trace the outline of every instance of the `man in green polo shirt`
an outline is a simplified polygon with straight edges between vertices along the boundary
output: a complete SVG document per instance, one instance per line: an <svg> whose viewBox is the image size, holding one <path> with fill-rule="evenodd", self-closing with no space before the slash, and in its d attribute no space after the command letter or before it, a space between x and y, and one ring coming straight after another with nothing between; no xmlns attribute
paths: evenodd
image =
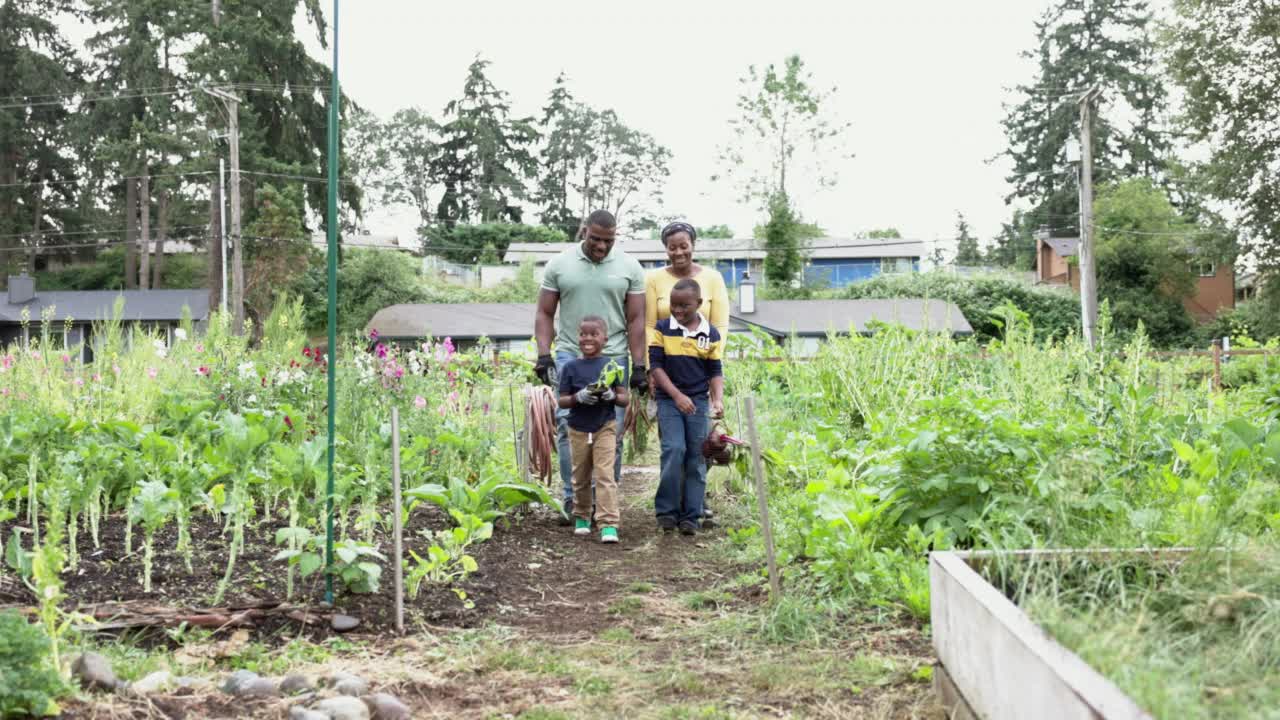
<svg viewBox="0 0 1280 720"><path fill-rule="evenodd" d="M613 250L616 234L616 218L607 210L596 210L589 216L576 244L551 260L546 266L537 305L534 332L538 355L535 371L543 382L555 386L555 377L567 362L579 357L578 326L585 315L601 316L607 323L607 342L602 354L611 357L628 370L629 384L638 395L647 393L645 318L645 277L639 262L622 252ZM557 413L559 459L567 517L572 514L572 465L568 439L567 410ZM624 409L618 407L615 479L620 481L622 461ZM555 355L551 350L554 333Z"/></svg>

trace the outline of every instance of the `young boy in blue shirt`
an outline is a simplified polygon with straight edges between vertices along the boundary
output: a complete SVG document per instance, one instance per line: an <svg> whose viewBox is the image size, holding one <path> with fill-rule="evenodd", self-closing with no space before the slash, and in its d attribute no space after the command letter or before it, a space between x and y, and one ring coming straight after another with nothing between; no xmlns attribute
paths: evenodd
<svg viewBox="0 0 1280 720"><path fill-rule="evenodd" d="M588 315L579 322L579 347L583 356L566 364L559 376L559 407L569 409L567 421L572 460L573 510L576 536L590 536L593 480L595 491L595 521L601 529L601 543L617 543L620 512L617 483L614 474L617 441L615 407L624 407L629 403L621 372L610 385L600 388L601 375L611 359L601 355L609 333L605 322L600 316Z"/></svg>
<svg viewBox="0 0 1280 720"><path fill-rule="evenodd" d="M723 375L722 368L723 340L719 332L699 311L702 302L700 285L689 277L675 283L670 295L670 317L658 322L650 338L650 371L658 407L658 421L661 439L661 474L655 504L658 525L667 533L679 528L682 535L695 535L700 526L706 486L706 465L700 450L709 430L709 418L723 415Z"/></svg>

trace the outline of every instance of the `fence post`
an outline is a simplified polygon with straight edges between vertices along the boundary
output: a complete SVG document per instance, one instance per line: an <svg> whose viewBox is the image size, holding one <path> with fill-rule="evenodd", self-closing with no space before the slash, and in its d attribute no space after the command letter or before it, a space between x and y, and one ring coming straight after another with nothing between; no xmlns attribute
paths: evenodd
<svg viewBox="0 0 1280 720"><path fill-rule="evenodd" d="M745 400L745 405L757 499L761 518L761 526L765 549L771 589L770 602L776 602L782 597L782 592L775 554L775 550L769 515L762 457L762 450L756 425L755 402L754 396L750 395Z"/></svg>
<svg viewBox="0 0 1280 720"><path fill-rule="evenodd" d="M1213 361L1213 390L1220 391L1222 387L1221 369L1222 359L1222 348L1221 339L1216 338L1212 342L1211 350Z"/></svg>
<svg viewBox="0 0 1280 720"><path fill-rule="evenodd" d="M393 513L394 552L393 557L394 572L395 622L396 633L404 634L403 555L402 501L401 484L399 414L399 407L393 406L391 410L391 422Z"/></svg>

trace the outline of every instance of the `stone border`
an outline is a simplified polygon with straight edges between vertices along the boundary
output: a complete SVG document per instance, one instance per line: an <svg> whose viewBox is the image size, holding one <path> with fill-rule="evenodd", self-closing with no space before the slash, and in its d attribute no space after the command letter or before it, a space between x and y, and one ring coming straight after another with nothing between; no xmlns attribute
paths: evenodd
<svg viewBox="0 0 1280 720"><path fill-rule="evenodd" d="M935 552L930 554L931 616L933 643L941 668L935 675L935 686L949 717L993 720L1041 718L1076 718L1094 720L1151 720L1152 716L1074 653L1061 646L1001 592L971 567L1004 556L1028 558L1078 554L1085 555L1151 554L1155 557L1179 556L1187 551L1183 548L1155 551L1110 551L1030 550L1011 552Z"/></svg>

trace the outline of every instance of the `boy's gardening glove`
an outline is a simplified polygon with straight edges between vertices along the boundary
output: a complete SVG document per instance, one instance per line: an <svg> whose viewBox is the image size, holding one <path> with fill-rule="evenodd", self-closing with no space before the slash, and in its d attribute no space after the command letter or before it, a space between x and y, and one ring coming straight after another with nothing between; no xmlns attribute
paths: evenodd
<svg viewBox="0 0 1280 720"><path fill-rule="evenodd" d="M616 400L617 396L616 392L611 388L606 388L600 396L600 400L606 403L612 403Z"/></svg>
<svg viewBox="0 0 1280 720"><path fill-rule="evenodd" d="M553 386L557 385L557 375L554 360L550 354L538 356L534 369L535 375L545 384L549 386Z"/></svg>
<svg viewBox="0 0 1280 720"><path fill-rule="evenodd" d="M574 395L576 403L580 405L594 405L598 403L600 398L593 393L587 388L583 388Z"/></svg>

